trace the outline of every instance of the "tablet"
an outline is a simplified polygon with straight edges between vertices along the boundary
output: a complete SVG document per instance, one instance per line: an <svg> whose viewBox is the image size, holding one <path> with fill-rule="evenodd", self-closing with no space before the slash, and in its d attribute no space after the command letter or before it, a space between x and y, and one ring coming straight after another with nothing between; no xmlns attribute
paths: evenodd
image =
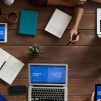
<svg viewBox="0 0 101 101"><path fill-rule="evenodd" d="M101 101L101 84L96 84L95 87L95 101Z"/></svg>
<svg viewBox="0 0 101 101"><path fill-rule="evenodd" d="M0 43L6 43L7 41L7 23L0 23Z"/></svg>

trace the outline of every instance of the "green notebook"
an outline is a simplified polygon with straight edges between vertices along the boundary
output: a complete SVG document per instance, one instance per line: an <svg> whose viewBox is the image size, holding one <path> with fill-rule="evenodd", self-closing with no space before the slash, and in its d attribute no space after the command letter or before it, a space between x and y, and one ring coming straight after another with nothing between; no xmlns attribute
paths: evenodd
<svg viewBox="0 0 101 101"><path fill-rule="evenodd" d="M19 34L30 35L31 35L35 36L37 32L38 16L38 12L27 10L22 10L21 12L20 21L19 30Z"/></svg>

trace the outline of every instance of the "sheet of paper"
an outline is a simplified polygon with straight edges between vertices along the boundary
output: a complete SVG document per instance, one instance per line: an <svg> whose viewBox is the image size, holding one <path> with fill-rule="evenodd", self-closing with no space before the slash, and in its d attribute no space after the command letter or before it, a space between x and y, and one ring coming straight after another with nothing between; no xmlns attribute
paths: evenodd
<svg viewBox="0 0 101 101"><path fill-rule="evenodd" d="M23 63L11 55L10 55L8 59L7 57L6 63L5 63L0 71L0 78L9 84L13 84L12 83L20 71L24 65L24 63ZM4 56L7 54L3 54L3 51L2 53L0 49L0 54L1 52Z"/></svg>

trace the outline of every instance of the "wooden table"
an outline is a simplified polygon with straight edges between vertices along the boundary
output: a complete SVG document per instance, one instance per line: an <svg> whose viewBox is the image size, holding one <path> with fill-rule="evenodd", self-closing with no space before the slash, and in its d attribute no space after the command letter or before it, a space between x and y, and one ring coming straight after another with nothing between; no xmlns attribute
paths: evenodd
<svg viewBox="0 0 101 101"><path fill-rule="evenodd" d="M0 22L6 22L6 16L9 11L17 11L19 14L22 9L26 9L35 10L40 12L39 19L39 21L37 31L37 36L35 37L18 35L18 23L16 24L9 24L8 37L8 42L5 44L0 44L1 49L2 48L13 55L20 60L25 63L24 67L13 83L12 85L24 85L28 86L28 63L67 63L69 66L69 101L90 101L89 99L91 95L91 94L94 90L96 82L97 83L101 83L101 39L98 38L96 34L96 9L97 7L101 7L101 5L95 4L91 2L88 2L86 6L85 13L80 24L79 30L81 33L79 42L76 43L69 46L66 46L66 45L68 41L68 36L70 36L66 33L70 30L72 23L72 21L61 39L58 39L43 30L45 27L53 12L56 7L40 7L36 7L28 2L28 0L16 0L15 4L14 5L9 7L4 5L3 3L1 4L3 13L0 17ZM8 100L9 101L27 101L27 94L22 96L10 96L8 93L8 85L0 80L0 94L4 95ZM41 48L43 52L41 56L37 57L29 58L27 54L29 46L33 45L35 42L39 42L41 44ZM73 14L73 9L64 7L57 7L58 8L69 14Z"/></svg>

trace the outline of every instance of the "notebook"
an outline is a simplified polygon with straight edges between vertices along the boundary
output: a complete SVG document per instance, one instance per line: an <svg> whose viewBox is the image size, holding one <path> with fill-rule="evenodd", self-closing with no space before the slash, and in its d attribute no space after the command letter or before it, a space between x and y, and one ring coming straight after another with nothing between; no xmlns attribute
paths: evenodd
<svg viewBox="0 0 101 101"><path fill-rule="evenodd" d="M37 30L38 18L38 12L27 10L22 10L21 12L20 21L19 30L19 34L30 35L35 36L37 34Z"/></svg>
<svg viewBox="0 0 101 101"><path fill-rule="evenodd" d="M65 13L58 9L56 9L53 14L50 20L45 28L45 32L46 31L50 33L59 38L61 38L63 34L66 29L66 28L71 20L72 17L69 15Z"/></svg>
<svg viewBox="0 0 101 101"><path fill-rule="evenodd" d="M33 63L31 64L29 64L29 86L28 97L28 101L37 101L35 100L42 101L69 101L67 100L68 96L68 92L67 94L68 90L68 65L66 64L44 64L36 63L38 64Z"/></svg>
<svg viewBox="0 0 101 101"><path fill-rule="evenodd" d="M0 79L4 80L6 82L11 85L14 80L24 65L24 63L23 63L8 53L2 49L0 47Z"/></svg>

